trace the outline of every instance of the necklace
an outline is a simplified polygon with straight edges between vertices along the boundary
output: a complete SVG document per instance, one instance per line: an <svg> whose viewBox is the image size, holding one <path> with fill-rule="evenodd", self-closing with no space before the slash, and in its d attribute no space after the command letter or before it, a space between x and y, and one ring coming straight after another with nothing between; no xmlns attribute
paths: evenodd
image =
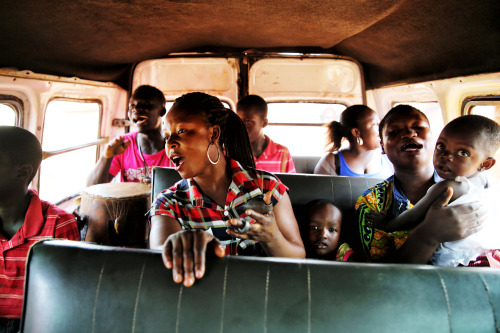
<svg viewBox="0 0 500 333"><path fill-rule="evenodd" d="M146 176L142 178L148 183L152 182L151 181L150 173L149 168L143 155L140 144L139 144L137 136L136 135L136 140L137 146L141 156L142 160L143 161L146 172Z"/></svg>

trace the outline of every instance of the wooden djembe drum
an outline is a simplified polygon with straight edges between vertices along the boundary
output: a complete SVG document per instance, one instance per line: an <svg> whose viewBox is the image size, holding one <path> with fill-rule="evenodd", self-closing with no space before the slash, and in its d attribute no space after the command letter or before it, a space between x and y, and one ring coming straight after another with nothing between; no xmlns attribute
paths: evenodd
<svg viewBox="0 0 500 333"><path fill-rule="evenodd" d="M82 233L85 241L106 245L120 246L140 248L147 248L149 229L149 224L147 218L147 214L150 208L150 194L151 190L149 186L139 183L108 183L91 186L83 190L81 196L80 216L87 222Z"/></svg>

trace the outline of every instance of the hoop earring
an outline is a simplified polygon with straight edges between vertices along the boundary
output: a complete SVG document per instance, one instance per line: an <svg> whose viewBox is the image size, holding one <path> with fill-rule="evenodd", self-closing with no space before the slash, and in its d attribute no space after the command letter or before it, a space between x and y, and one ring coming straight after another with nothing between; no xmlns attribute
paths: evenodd
<svg viewBox="0 0 500 333"><path fill-rule="evenodd" d="M357 139L357 144L361 146L362 144L363 146L363 139L361 137L357 137L356 141Z"/></svg>
<svg viewBox="0 0 500 333"><path fill-rule="evenodd" d="M218 148L217 147L216 145L217 150L218 154L217 160L215 162L211 160L209 153L210 146L213 144L214 144L214 142L210 142L207 149L207 154L208 160L209 160L211 164L215 165L219 162L220 158L220 152Z"/></svg>

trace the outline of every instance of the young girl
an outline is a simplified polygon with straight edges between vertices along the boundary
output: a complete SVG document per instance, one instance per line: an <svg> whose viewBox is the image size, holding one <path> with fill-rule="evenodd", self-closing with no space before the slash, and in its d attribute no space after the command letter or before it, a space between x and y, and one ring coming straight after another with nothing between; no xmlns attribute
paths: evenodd
<svg viewBox="0 0 500 333"><path fill-rule="evenodd" d="M481 231L459 241L442 243L436 250L429 261L434 264L444 266L466 265L479 255L483 255L490 250L500 248L500 225L493 220L492 211L494 207L493 199L498 198L498 189L483 171L490 169L496 162L494 156L500 144L500 126L488 118L476 115L469 115L457 118L445 126L436 143L433 159L435 171L443 180L430 187L426 195L411 209L392 219L387 219L387 212L378 213L373 211L366 214L366 218L369 226L386 231L405 230L413 228L422 221L432 202L450 187L453 189L453 195L450 201L453 205L470 202L478 199L484 203L489 204L490 218Z"/></svg>
<svg viewBox="0 0 500 333"><path fill-rule="evenodd" d="M152 208L150 243L150 248L163 248L164 261L167 268L172 268L174 281L189 286L204 275L207 247L218 256L241 253L250 241L259 243L268 256L295 257L305 257L305 252L286 187L272 174L254 169L254 161L246 129L239 117L232 110L225 109L218 98L202 93L189 93L178 98L166 116L166 147L169 157L183 179L158 195ZM261 214L251 209L247 209L245 204L258 198L273 206L270 213ZM253 224L245 219L249 216ZM228 245L225 249L222 242Z"/></svg>
<svg viewBox="0 0 500 333"><path fill-rule="evenodd" d="M306 258L313 258L340 261L358 261L354 252L347 243L343 243L339 244L342 222L342 214L339 208L333 202L323 199L319 199L309 202L306 207L307 217L307 229L305 233L304 241L306 246Z"/></svg>
<svg viewBox="0 0 500 333"><path fill-rule="evenodd" d="M378 127L380 120L376 112L367 106L363 105L353 105L343 111L340 118L340 122L334 121L328 124L328 128L327 147L330 147L328 154L321 158L314 170L314 174L324 174L344 176L381 178L384 179L392 175L393 171L392 165L385 155L381 153ZM348 148L340 150L344 138L348 140L349 144Z"/></svg>

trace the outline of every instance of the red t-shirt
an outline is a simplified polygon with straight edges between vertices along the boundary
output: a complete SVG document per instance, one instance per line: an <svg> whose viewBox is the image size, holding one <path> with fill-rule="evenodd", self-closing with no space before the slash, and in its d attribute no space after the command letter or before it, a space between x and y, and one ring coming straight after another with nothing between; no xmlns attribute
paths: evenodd
<svg viewBox="0 0 500 333"><path fill-rule="evenodd" d="M266 136L268 143L265 149L258 158L255 159L256 169L267 171L273 173L281 172L284 173L296 173L296 170L294 166L293 160L289 152L288 148L284 146L274 142L268 137Z"/></svg>
<svg viewBox="0 0 500 333"><path fill-rule="evenodd" d="M30 248L34 243L40 240L57 238L73 240L80 240L80 237L76 221L73 215L45 201L40 200L38 194L35 190L29 190L29 195L31 195L31 200L25 218L25 222L10 240L0 233L0 251L1 255L0 260L0 318L15 319L20 319L21 315L24 291L25 268L27 255Z"/></svg>

